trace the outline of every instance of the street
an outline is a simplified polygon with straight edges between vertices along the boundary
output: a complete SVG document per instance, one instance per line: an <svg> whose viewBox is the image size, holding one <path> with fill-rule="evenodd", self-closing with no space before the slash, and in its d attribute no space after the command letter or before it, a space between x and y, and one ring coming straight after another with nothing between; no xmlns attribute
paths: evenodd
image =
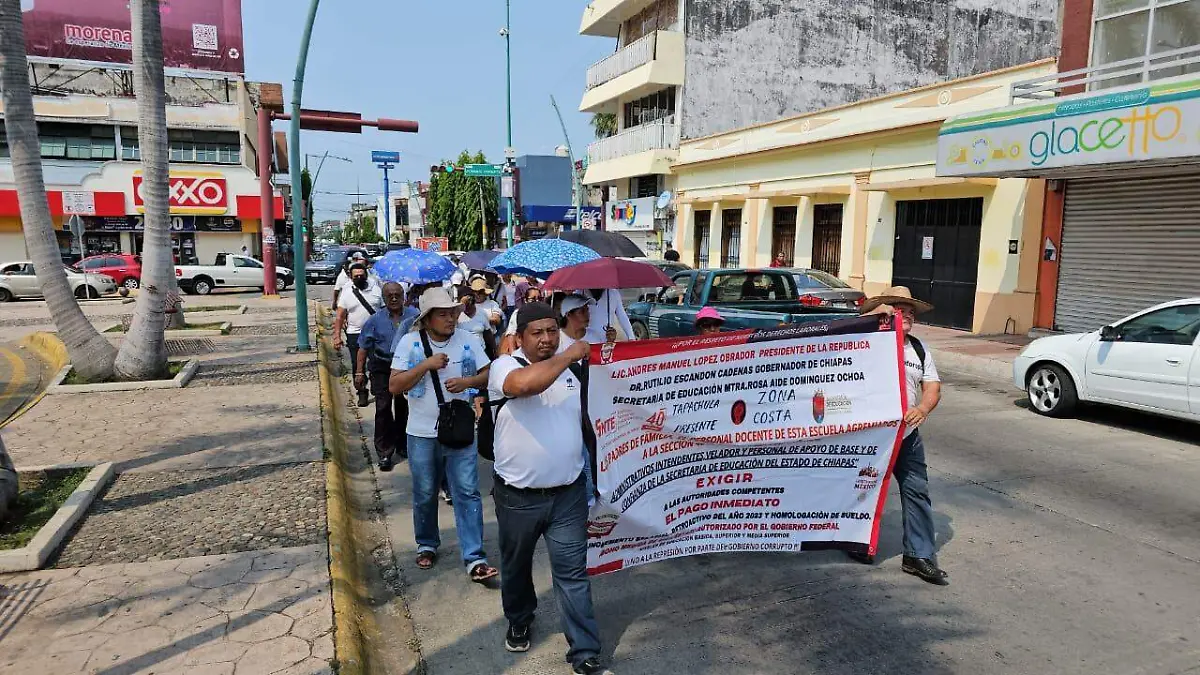
<svg viewBox="0 0 1200 675"><path fill-rule="evenodd" d="M1033 673L1178 674L1200 672L1200 496L1193 487L1200 478L1200 453L1194 426L1121 411L1096 409L1077 420L1050 420L1027 410L1020 395L999 383L950 376L944 401L925 427L940 560L952 577L949 588L933 587L900 571L901 538L898 496L893 487L882 529L879 562L868 569L837 553L712 555L661 562L594 579L593 590L603 638L615 671L622 674L683 673ZM504 628L498 593L469 583L457 565L451 508L441 506L442 562L430 573L414 568L408 470L402 463L394 473L378 475L423 654L433 674L561 672L566 645L559 628L544 553L539 552L536 580L541 601L532 650L523 656L506 653L501 646ZM493 506L484 486L487 549L495 555L496 530Z"/></svg>

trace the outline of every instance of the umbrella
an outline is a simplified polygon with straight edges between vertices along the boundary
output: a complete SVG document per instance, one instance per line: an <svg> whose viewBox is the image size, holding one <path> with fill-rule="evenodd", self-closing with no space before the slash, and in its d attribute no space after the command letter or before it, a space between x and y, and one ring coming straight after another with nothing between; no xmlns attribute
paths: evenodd
<svg viewBox="0 0 1200 675"><path fill-rule="evenodd" d="M378 276L385 281L424 284L440 282L450 278L457 268L453 263L437 253L410 248L390 251L373 264Z"/></svg>
<svg viewBox="0 0 1200 675"><path fill-rule="evenodd" d="M490 262L495 258L501 254L501 251L490 250L488 251L472 251L464 254L461 261L471 270L485 270Z"/></svg>
<svg viewBox="0 0 1200 675"><path fill-rule="evenodd" d="M606 289L657 287L671 285L672 280L656 266L645 263L614 258L602 258L560 269L552 274L543 286L545 290Z"/></svg>
<svg viewBox="0 0 1200 675"><path fill-rule="evenodd" d="M559 239L539 239L520 243L505 251L491 261L487 267L500 273L514 273L544 278L556 270L596 259L600 257L595 251L583 246Z"/></svg>
<svg viewBox="0 0 1200 675"><path fill-rule="evenodd" d="M595 230L581 230L577 229L560 233L559 239L583 245L606 257L646 257L644 252L626 236L615 232Z"/></svg>

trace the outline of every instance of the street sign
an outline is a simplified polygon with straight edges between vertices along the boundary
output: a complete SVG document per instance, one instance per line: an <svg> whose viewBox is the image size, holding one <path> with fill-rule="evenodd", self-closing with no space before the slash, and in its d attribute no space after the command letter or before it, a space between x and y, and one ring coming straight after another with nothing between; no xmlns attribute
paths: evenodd
<svg viewBox="0 0 1200 675"><path fill-rule="evenodd" d="M68 220L68 228L76 238L82 239L84 232L84 223L79 215L72 215Z"/></svg>
<svg viewBox="0 0 1200 675"><path fill-rule="evenodd" d="M468 164L464 166L464 172L466 176L485 177L498 177L502 175L502 168L500 165L488 164Z"/></svg>
<svg viewBox="0 0 1200 675"><path fill-rule="evenodd" d="M397 151L382 151L376 150L371 152L371 162L378 164L397 164L400 160L400 153Z"/></svg>

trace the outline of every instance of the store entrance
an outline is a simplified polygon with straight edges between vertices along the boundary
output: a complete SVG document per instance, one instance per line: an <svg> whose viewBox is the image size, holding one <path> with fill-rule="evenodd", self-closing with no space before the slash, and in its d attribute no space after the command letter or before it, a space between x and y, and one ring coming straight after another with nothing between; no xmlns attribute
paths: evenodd
<svg viewBox="0 0 1200 675"><path fill-rule="evenodd" d="M897 202L896 227L896 242L893 257L893 285L909 286L915 297L931 302L935 308L921 318L927 324L972 330L977 278L983 203L982 198L901 201Z"/></svg>
<svg viewBox="0 0 1200 675"><path fill-rule="evenodd" d="M196 254L195 233L186 232L171 234L173 260L176 265L196 265L201 264ZM133 246L135 255L141 255L144 247L144 235L136 232L133 236Z"/></svg>

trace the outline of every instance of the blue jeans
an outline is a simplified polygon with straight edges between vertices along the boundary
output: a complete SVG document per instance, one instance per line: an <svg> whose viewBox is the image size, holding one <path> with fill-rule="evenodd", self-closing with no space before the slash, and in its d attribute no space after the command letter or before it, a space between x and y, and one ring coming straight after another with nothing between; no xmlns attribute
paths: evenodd
<svg viewBox="0 0 1200 675"><path fill-rule="evenodd" d="M915 431L902 442L892 473L900 489L903 523L903 544L905 556L935 560L935 532L931 502L928 487L928 477L924 446L919 431Z"/></svg>
<svg viewBox="0 0 1200 675"><path fill-rule="evenodd" d="M562 622L562 628L569 646L567 660L575 665L599 654L601 646L592 602L590 582L587 572L587 524L588 512L585 479L582 473L573 484L551 494L515 489L496 481L494 497L500 533L501 563L501 592L504 614L509 623L518 626L527 626L533 621L537 598L532 576L532 560L538 540L544 538L551 565L553 586Z"/></svg>
<svg viewBox="0 0 1200 675"><path fill-rule="evenodd" d="M478 476L475 445L456 450L444 447L434 438L417 437L410 434L408 438L409 465L413 481L413 511L415 538L419 551L437 551L441 543L438 516L437 494L443 468L451 489L456 528L463 562L469 571L478 564L488 562L483 547L483 525L482 502L478 486Z"/></svg>

